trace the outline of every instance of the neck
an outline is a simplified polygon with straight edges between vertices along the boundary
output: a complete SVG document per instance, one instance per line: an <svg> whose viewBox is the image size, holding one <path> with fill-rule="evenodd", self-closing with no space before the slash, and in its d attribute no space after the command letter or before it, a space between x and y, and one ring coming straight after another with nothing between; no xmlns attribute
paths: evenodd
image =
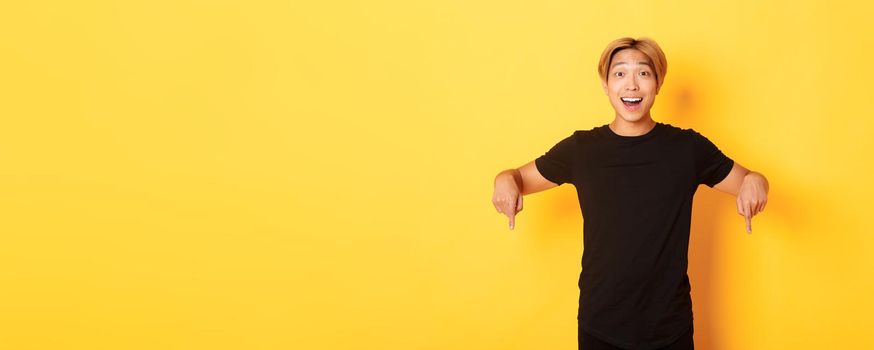
<svg viewBox="0 0 874 350"><path fill-rule="evenodd" d="M648 115L636 121L628 121L617 115L614 120L608 125L614 133L623 136L638 136L648 133L655 125L655 121Z"/></svg>

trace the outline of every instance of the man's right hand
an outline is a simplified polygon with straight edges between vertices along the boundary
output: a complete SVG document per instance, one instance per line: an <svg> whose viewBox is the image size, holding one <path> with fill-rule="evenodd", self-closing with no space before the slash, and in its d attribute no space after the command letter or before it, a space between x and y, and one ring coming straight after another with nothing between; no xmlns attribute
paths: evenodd
<svg viewBox="0 0 874 350"><path fill-rule="evenodd" d="M514 230L516 214L522 210L523 206L522 201L523 196L512 174L506 173L501 173L495 180L495 187L492 199L493 204L498 212L506 215L509 219L509 228Z"/></svg>
<svg viewBox="0 0 874 350"><path fill-rule="evenodd" d="M494 184L495 187L492 201L497 211L506 215L509 219L509 228L514 230L515 222L515 215L522 210L522 196L535 193L558 186L558 184L552 182L543 177L537 168L534 160L516 169L509 169L501 172L496 176Z"/></svg>

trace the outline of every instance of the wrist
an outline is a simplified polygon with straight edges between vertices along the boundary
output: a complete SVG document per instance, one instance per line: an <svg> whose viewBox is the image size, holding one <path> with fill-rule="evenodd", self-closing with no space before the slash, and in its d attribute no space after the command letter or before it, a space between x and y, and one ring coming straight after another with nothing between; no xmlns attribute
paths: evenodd
<svg viewBox="0 0 874 350"><path fill-rule="evenodd" d="M759 183L765 190L767 192L769 188L769 185L767 179L760 173L753 171L749 171L744 177L743 181L745 182L749 180L750 181L755 181Z"/></svg>
<svg viewBox="0 0 874 350"><path fill-rule="evenodd" d="M500 172L495 179L495 185L503 183L507 185L514 185L518 188L521 188L520 184L521 180L521 173L516 169L510 169Z"/></svg>

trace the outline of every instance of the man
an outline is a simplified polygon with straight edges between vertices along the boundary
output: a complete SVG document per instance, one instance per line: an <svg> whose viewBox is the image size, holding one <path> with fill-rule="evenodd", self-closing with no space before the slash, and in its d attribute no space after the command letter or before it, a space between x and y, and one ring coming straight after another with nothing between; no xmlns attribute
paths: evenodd
<svg viewBox="0 0 874 350"><path fill-rule="evenodd" d="M751 234L751 218L763 210L767 200L768 182L762 174L750 171L728 157L699 132L652 120L650 110L666 75L667 63L663 52L653 40L646 38L620 38L610 43L601 56L599 70L603 89L615 111L615 118L611 123L586 130L577 130L536 159L519 168L504 170L496 176L493 203L497 211L508 216L510 229L514 228L516 214L522 210L522 197L570 182L576 187L581 211L584 218L584 249L579 286L578 340L580 349L693 349L693 322L689 280L687 274L687 258L693 196L701 183L736 197L737 212L745 218L746 231Z"/></svg>

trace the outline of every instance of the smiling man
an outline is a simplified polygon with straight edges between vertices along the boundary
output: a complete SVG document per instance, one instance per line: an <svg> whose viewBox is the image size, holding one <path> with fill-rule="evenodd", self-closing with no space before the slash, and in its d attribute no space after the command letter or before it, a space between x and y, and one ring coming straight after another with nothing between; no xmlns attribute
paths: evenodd
<svg viewBox="0 0 874 350"><path fill-rule="evenodd" d="M604 91L615 111L613 122L586 130L577 130L554 145L541 156L519 168L502 171L495 177L492 201L497 211L508 216L510 228L514 227L516 214L522 210L522 197L567 183L576 186L584 227L582 269L579 280L578 336L580 349L694 349L691 289L687 273L689 240L693 196L701 184L735 196L738 214L744 217L746 231L751 234L751 218L763 210L767 200L768 182L762 174L748 170L727 156L708 139L696 131L654 121L649 113L666 75L667 64L664 53L651 38L620 38L610 43L602 54L598 69Z"/></svg>

